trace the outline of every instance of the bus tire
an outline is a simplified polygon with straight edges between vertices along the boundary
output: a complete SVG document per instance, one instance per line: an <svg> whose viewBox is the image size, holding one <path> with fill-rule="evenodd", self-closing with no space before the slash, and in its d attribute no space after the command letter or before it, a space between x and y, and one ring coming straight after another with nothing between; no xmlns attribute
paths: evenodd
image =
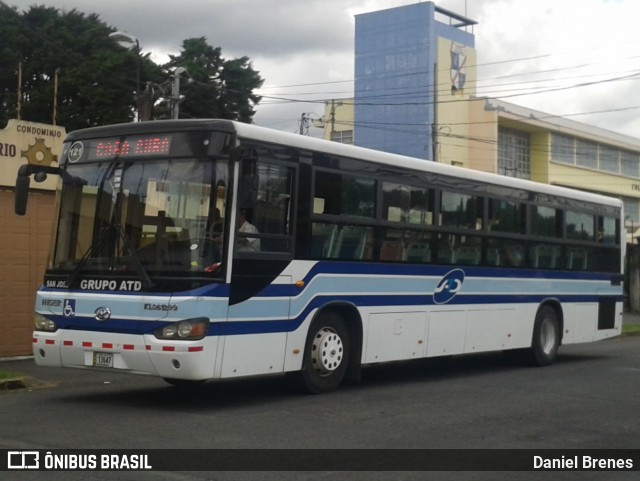
<svg viewBox="0 0 640 481"><path fill-rule="evenodd" d="M344 379L350 360L350 342L348 329L343 318L334 311L326 311L317 316L311 324L306 340L302 370L298 373L301 387L307 392L315 394L330 392L336 389Z"/></svg>
<svg viewBox="0 0 640 481"><path fill-rule="evenodd" d="M527 351L526 359L530 365L539 366L546 366L552 364L556 359L561 340L561 336L560 323L557 311L550 306L546 305L539 309L535 319L532 341L532 345Z"/></svg>

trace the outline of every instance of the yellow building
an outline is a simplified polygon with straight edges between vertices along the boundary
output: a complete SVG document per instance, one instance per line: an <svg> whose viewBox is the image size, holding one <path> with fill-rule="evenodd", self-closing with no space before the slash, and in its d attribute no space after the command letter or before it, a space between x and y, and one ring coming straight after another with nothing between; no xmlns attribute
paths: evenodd
<svg viewBox="0 0 640 481"><path fill-rule="evenodd" d="M54 190L58 180L55 175L40 183L33 182L27 215L23 217L15 215L13 195L17 172L20 165L27 163L56 166L66 132L62 127L10 119L5 129L0 130L0 328L0 357L30 354L33 325L33 314L36 291L43 279L49 249L54 217Z"/></svg>

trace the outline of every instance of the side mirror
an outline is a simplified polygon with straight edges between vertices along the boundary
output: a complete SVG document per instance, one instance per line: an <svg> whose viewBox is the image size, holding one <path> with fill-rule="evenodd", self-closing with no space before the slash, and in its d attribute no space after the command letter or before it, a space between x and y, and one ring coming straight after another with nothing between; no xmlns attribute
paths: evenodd
<svg viewBox="0 0 640 481"><path fill-rule="evenodd" d="M30 179L29 175L22 175L19 173L16 179L16 185L14 195L14 209L16 214L22 216L26 214L27 205L30 185Z"/></svg>
<svg viewBox="0 0 640 481"><path fill-rule="evenodd" d="M17 175L14 196L14 210L17 215L25 215L26 211L30 185L30 175L34 175L35 182L43 182L47 177L47 173L58 175L63 179L63 182L84 185L85 181L83 179L74 177L70 175L65 171L57 167L44 166L40 166L29 164L24 164L19 167Z"/></svg>

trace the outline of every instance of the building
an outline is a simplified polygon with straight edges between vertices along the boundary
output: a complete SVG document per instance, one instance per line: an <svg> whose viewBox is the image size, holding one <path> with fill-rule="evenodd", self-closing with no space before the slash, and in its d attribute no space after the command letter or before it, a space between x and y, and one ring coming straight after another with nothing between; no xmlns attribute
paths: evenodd
<svg viewBox="0 0 640 481"><path fill-rule="evenodd" d="M14 186L19 166L25 163L56 166L66 131L61 127L10 119L5 129L0 130L0 251L0 324L2 332L0 336L0 357L31 354L35 294L43 278L49 250L54 217L54 192L58 179L52 176L40 183L33 183L27 215L21 217L14 214Z"/></svg>
<svg viewBox="0 0 640 481"><path fill-rule="evenodd" d="M466 66L475 63L474 35L466 31L477 22L436 6L432 1L385 10L357 15L355 23L355 105L354 120L357 127L356 145L373 149L433 160L435 131L424 127L437 124L440 113L436 107L447 97L462 93L468 85L475 85L475 79L469 76L471 72ZM441 90L441 77L447 77L449 89ZM384 126L379 120L384 118Z"/></svg>
<svg viewBox="0 0 640 481"><path fill-rule="evenodd" d="M356 16L355 99L337 99L326 103L322 123L325 139L351 138L356 145L449 164L619 197L624 201L629 242L640 235L640 139L594 127L554 115L529 109L510 103L476 96L476 51L473 33L467 31L475 25L474 21L425 2Z"/></svg>

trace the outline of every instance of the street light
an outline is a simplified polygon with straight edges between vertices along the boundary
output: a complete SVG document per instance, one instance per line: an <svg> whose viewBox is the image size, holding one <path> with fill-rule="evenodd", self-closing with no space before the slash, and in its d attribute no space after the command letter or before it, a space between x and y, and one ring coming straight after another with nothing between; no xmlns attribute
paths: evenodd
<svg viewBox="0 0 640 481"><path fill-rule="evenodd" d="M136 90L135 94L137 113L137 120L140 121L141 104L140 85L141 63L141 51L139 42L137 38L122 31L117 31L109 34L109 37L123 46L128 48L132 48L136 55Z"/></svg>

